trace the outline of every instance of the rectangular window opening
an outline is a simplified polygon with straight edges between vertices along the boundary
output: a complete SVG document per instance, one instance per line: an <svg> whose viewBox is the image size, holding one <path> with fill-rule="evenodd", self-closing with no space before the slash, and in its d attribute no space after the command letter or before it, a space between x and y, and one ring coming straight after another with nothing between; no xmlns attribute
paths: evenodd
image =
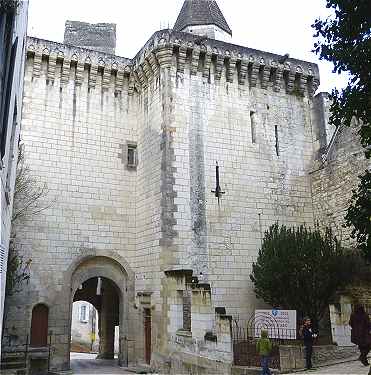
<svg viewBox="0 0 371 375"><path fill-rule="evenodd" d="M80 308L80 321L82 322L86 322L88 321L87 316L87 307L86 305L82 305Z"/></svg>
<svg viewBox="0 0 371 375"><path fill-rule="evenodd" d="M137 146L133 144L128 144L127 153L127 166L130 168L136 168L137 166Z"/></svg>
<svg viewBox="0 0 371 375"><path fill-rule="evenodd" d="M256 113L254 111L250 111L250 116L251 134L251 139L253 144L257 143L256 142Z"/></svg>
<svg viewBox="0 0 371 375"><path fill-rule="evenodd" d="M275 143L276 155L279 156L279 144L278 131L278 127L279 126L275 125Z"/></svg>

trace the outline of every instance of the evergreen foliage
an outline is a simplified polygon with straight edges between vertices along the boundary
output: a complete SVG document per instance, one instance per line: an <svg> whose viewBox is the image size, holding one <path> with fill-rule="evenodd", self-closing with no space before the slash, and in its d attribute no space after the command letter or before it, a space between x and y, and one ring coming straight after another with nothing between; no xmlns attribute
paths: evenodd
<svg viewBox="0 0 371 375"><path fill-rule="evenodd" d="M340 290L351 282L354 266L351 255L346 252L333 234L329 227L322 234L318 228L311 229L304 226L289 228L285 226L280 226L276 223L266 231L257 261L253 265L253 269L250 277L254 285L254 290L257 296L276 308L297 310L299 316L309 315L316 325L320 321L336 291Z"/></svg>
<svg viewBox="0 0 371 375"><path fill-rule="evenodd" d="M371 172L367 170L364 176L360 176L360 183L357 190L353 190L352 202L348 209L345 219L348 226L353 228L352 233L352 237L356 239L359 248L362 252L366 260L371 263Z"/></svg>
<svg viewBox="0 0 371 375"><path fill-rule="evenodd" d="M351 75L346 88L341 91L334 89L331 95L332 101L330 123L338 127L342 124L350 127L353 117L359 121L360 129L359 133L366 157L371 159L371 0L326 0L326 6L333 11L333 15L324 20L317 19L312 26L316 32L314 36L318 39L314 46L314 50L320 58L334 63L334 72L340 73L347 72ZM366 259L371 260L370 228L371 216L370 200L371 188L371 172L366 170L360 178L359 190L353 193L352 202L347 212L346 222L353 230L353 235L357 240L359 247Z"/></svg>

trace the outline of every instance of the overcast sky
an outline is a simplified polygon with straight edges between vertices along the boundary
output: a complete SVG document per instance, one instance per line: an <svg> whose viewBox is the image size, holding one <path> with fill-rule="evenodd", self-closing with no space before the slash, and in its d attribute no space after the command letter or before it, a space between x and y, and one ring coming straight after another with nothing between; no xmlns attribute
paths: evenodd
<svg viewBox="0 0 371 375"><path fill-rule="evenodd" d="M328 11L325 7L325 0L217 0L222 11L233 32L233 43L236 44L279 54L289 53L291 57L318 63L320 68L321 80L320 91L330 91L335 86L340 88L345 86L346 78L331 73L332 67L330 63L319 61L311 51L314 41L311 26L317 16L326 17ZM172 27L182 6L184 0L35 0L30 0L28 35L59 42L63 42L64 24L66 20L75 20L93 23L102 22L112 22L117 24L117 40L116 55L132 58L146 42L154 32L162 28Z"/></svg>

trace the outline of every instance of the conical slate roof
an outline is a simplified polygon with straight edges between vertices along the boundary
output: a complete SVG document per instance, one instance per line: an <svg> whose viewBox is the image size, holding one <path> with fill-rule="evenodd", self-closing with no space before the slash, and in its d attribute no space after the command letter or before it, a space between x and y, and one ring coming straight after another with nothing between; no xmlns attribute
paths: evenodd
<svg viewBox="0 0 371 375"><path fill-rule="evenodd" d="M174 26L173 30L178 31L182 31L185 27L189 26L202 25L212 25L212 24L217 26L232 36L232 32L217 3L215 0L185 0L185 1Z"/></svg>

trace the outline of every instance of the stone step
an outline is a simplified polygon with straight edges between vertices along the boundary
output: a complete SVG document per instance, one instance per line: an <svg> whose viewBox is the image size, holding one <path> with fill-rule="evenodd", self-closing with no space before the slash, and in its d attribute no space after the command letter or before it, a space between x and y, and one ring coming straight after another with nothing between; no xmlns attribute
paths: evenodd
<svg viewBox="0 0 371 375"><path fill-rule="evenodd" d="M26 365L24 361L20 362L17 362L14 361L10 362L6 362L5 364L3 361L0 365L0 369L3 370L8 370L13 369L15 370L26 369L27 366Z"/></svg>

